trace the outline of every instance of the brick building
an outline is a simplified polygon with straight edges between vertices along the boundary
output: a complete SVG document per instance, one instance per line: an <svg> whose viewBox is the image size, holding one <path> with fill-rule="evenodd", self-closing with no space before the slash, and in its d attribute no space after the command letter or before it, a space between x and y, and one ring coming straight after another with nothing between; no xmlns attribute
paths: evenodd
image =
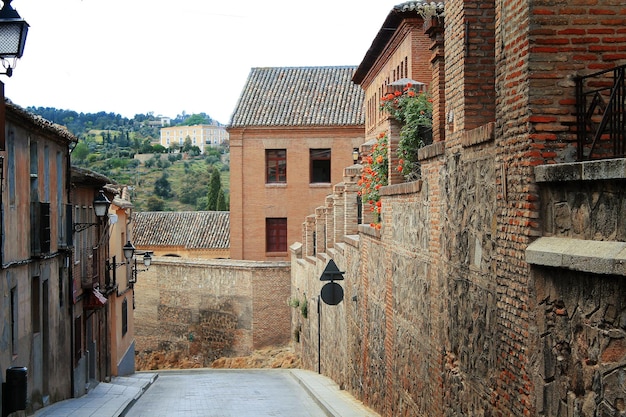
<svg viewBox="0 0 626 417"><path fill-rule="evenodd" d="M258 260L288 260L288 243L295 241L301 233L301 219L314 209L316 204L330 192L332 183L340 180L343 167L353 163L352 151L363 142L363 92L351 80L355 67L340 67L252 68L228 127L230 138L231 168L230 187L231 258L235 259Z"/></svg>
<svg viewBox="0 0 626 417"><path fill-rule="evenodd" d="M382 229L360 224L357 234L326 234L325 252L312 255L310 233L337 225L355 202L359 168L345 168L342 182L305 221L302 243L292 245L292 297L309 300L309 313L318 310L321 272L331 257L343 272L345 299L339 306L320 305L321 314L293 314L292 325L306 366L326 373L384 416L613 416L623 412L623 384L619 382L626 371L624 280L626 256L624 107L626 50L624 6L614 2L570 3L471 2L455 0L435 5L414 0L397 5L390 12L353 78L366 90L366 140L385 130L390 136L392 166L399 125L376 111L376 100L394 81L407 77L427 84L433 101L433 143L420 149L421 179L410 182L391 176L390 185L382 188ZM404 57L411 44L410 53L403 69Z"/></svg>

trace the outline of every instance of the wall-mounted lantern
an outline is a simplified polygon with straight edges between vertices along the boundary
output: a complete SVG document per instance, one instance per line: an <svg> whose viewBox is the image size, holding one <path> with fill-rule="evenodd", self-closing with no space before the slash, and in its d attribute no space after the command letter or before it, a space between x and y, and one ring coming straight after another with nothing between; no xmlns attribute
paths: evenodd
<svg viewBox="0 0 626 417"><path fill-rule="evenodd" d="M5 70L4 74L11 77L17 59L22 57L24 49L29 26L27 22L21 18L17 11L11 5L11 0L4 0L2 8L0 11L0 60Z"/></svg>
<svg viewBox="0 0 626 417"><path fill-rule="evenodd" d="M123 247L123 251L124 255L128 262L134 261L134 263L131 272L131 278L128 283L132 285L131 286L137 282L137 278L138 272L142 272L148 270L151 264L152 256L151 256L153 252L149 251L137 251L132 243L129 240ZM134 255L143 255L143 263L146 268L144 269L137 269L137 257Z"/></svg>
<svg viewBox="0 0 626 417"><path fill-rule="evenodd" d="M358 164L360 153L359 155L359 150L358 148L354 148L352 153L352 157L354 165Z"/></svg>
<svg viewBox="0 0 626 417"><path fill-rule="evenodd" d="M82 223L78 222L73 224L73 228L74 234L87 229L92 226L95 226L100 224L99 222L107 215L109 207L111 203L109 199L106 196L103 191L100 191L93 201L93 207L95 214L99 221L95 223Z"/></svg>

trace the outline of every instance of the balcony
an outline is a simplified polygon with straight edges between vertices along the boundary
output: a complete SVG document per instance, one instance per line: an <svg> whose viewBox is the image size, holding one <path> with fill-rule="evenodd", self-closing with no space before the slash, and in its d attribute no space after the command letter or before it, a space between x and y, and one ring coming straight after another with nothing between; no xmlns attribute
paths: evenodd
<svg viewBox="0 0 626 417"><path fill-rule="evenodd" d="M626 65L576 78L577 145L577 155L578 161L626 157L626 83L625 79Z"/></svg>

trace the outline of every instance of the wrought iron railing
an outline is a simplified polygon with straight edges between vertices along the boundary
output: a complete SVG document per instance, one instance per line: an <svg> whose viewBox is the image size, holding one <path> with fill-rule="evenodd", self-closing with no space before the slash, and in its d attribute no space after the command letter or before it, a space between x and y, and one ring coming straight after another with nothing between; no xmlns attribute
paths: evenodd
<svg viewBox="0 0 626 417"><path fill-rule="evenodd" d="M596 159L626 157L626 65L576 78L577 138L577 157L579 161Z"/></svg>

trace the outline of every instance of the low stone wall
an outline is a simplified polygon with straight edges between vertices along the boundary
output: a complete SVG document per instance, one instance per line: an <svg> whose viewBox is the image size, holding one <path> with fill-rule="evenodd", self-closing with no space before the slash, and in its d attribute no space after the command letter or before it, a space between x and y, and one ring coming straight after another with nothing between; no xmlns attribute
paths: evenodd
<svg viewBox="0 0 626 417"><path fill-rule="evenodd" d="M290 338L290 313L287 301L290 295L290 264L283 262L255 262L224 260L189 260L178 258L156 257L148 271L140 272L135 289L135 327L137 352L140 356L154 352L170 354L182 361L188 361L204 366L209 366L213 360L223 356L235 356L246 355L257 349L269 346L281 346L287 344Z"/></svg>

